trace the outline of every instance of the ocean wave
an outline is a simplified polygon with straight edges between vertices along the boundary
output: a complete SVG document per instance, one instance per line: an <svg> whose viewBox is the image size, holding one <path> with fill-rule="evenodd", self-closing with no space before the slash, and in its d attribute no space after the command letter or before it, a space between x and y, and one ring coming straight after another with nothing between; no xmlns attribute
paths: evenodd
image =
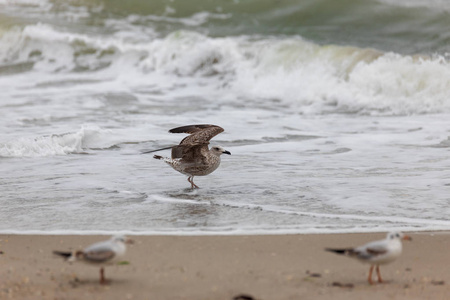
<svg viewBox="0 0 450 300"><path fill-rule="evenodd" d="M377 0L381 3L390 5L395 6L403 7L416 8L416 7L421 8L431 8L435 9L440 10L450 11L450 4L448 1L438 0L408 0L404 1L390 0Z"/></svg>
<svg viewBox="0 0 450 300"><path fill-rule="evenodd" d="M450 112L448 92L450 85L450 64L444 56L405 55L389 52L385 53L374 49L315 44L300 37L267 38L243 36L239 37L213 38L193 31L177 31L163 38L156 38L138 43L129 41L119 36L97 37L60 31L48 25L39 24L26 26L22 29L14 28L0 38L0 61L7 62L0 66L0 75L22 72L36 71L48 73L74 73L87 72L100 74L105 70L107 78L122 76L135 76L136 82L142 82L142 76L173 76L175 82L179 78L191 78L193 83L208 77L213 88L226 94L231 91L239 98L251 102L279 101L302 113L312 114L331 113L388 114L395 115Z"/></svg>
<svg viewBox="0 0 450 300"><path fill-rule="evenodd" d="M110 131L99 128L95 126L83 126L79 131L70 133L49 135L32 138L27 138L23 137L6 142L0 144L0 157L39 157L71 154L76 153L86 153L86 151L90 149L107 148L114 146L116 142Z"/></svg>

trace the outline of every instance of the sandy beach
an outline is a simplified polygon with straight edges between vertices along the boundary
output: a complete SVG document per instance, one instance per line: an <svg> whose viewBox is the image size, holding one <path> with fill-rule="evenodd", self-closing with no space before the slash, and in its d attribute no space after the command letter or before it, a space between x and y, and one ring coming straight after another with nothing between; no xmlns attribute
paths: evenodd
<svg viewBox="0 0 450 300"><path fill-rule="evenodd" d="M446 299L450 293L450 273L448 267L450 260L450 232L419 232L408 234L414 238L412 242L404 242L403 255L396 261L380 269L386 283L370 286L367 282L368 266L348 258L323 251L324 247L343 247L363 244L369 241L384 238L385 233L357 234L223 236L133 236L135 243L129 247L122 264L106 267L107 285L99 285L99 268L79 263L70 264L52 254L52 250L73 250L107 238L103 236L53 235L0 235L0 250L4 252L0 257L0 299L149 299L230 300L239 295L246 295L258 299L369 299Z"/></svg>

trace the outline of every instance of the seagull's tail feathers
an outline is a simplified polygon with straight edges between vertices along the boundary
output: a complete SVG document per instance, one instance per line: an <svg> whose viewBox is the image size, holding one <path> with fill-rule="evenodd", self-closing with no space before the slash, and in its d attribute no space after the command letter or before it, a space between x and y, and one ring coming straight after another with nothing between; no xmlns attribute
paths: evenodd
<svg viewBox="0 0 450 300"><path fill-rule="evenodd" d="M53 251L53 254L60 256L66 259L69 259L72 255L73 253L72 252L62 251Z"/></svg>
<svg viewBox="0 0 450 300"><path fill-rule="evenodd" d="M340 255L346 255L350 256L354 254L355 254L355 252L353 248L343 248L339 249L329 248L325 248L325 251L333 252Z"/></svg>
<svg viewBox="0 0 450 300"><path fill-rule="evenodd" d="M66 261L73 262L79 259L82 259L84 255L82 251L75 251L71 252L65 251L53 251L53 254L63 257Z"/></svg>

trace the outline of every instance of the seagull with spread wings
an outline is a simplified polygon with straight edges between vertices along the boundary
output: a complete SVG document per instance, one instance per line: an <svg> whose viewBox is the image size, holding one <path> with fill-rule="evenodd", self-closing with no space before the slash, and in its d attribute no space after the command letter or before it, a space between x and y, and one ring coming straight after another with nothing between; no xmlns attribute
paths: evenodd
<svg viewBox="0 0 450 300"><path fill-rule="evenodd" d="M355 248L341 248L343 249L326 248L325 250L357 259L361 262L371 264L369 271L368 282L373 285L372 276L373 269L376 265L376 270L379 284L383 282L380 272L379 267L381 265L387 264L397 259L402 254L402 244L401 240L411 240L411 237L399 232L391 232L387 234L386 239L371 242Z"/></svg>
<svg viewBox="0 0 450 300"><path fill-rule="evenodd" d="M119 262L119 259L125 254L126 250L126 245L134 242L122 235L117 235L106 241L95 243L89 246L83 250L79 250L71 252L59 251L53 251L54 254L64 257L67 261L72 262L79 261L90 264L95 265L101 266L100 271L100 284L105 284L106 282L104 274L104 266L113 264Z"/></svg>
<svg viewBox="0 0 450 300"><path fill-rule="evenodd" d="M190 134L181 141L179 145L150 151L144 152L142 154L150 153L162 150L172 149L171 158L154 155L154 159L159 159L164 161L177 171L188 176L188 180L192 189L199 188L193 181L194 176L204 176L209 174L216 170L219 166L221 161L220 155L225 154L232 154L219 146L208 147L210 139L224 131L224 129L216 125L200 124L198 125L190 125L174 128L168 131L171 133L186 133Z"/></svg>

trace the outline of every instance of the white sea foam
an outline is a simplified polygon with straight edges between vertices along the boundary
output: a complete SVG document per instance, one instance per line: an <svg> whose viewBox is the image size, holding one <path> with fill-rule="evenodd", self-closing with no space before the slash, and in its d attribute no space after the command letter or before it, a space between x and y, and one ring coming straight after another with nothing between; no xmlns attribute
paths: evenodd
<svg viewBox="0 0 450 300"><path fill-rule="evenodd" d="M35 157L40 156L63 155L76 152L82 152L81 143L81 137L76 134L69 134L67 135L56 135L33 138L21 138L0 145L0 156L5 157Z"/></svg>
<svg viewBox="0 0 450 300"><path fill-rule="evenodd" d="M2 143L0 143L0 157L37 157L59 155L64 155L74 153L80 153L91 148L107 148L113 146L117 142L109 130L103 130L95 126L83 126L78 132L61 134L54 134L47 136L43 136L32 138L20 138Z"/></svg>
<svg viewBox="0 0 450 300"><path fill-rule="evenodd" d="M395 6L405 7L409 7L432 8L440 11L444 9L444 10L449 11L450 9L450 4L448 1L444 0L405 0L401 1L391 0L377 0L377 1Z"/></svg>
<svg viewBox="0 0 450 300"><path fill-rule="evenodd" d="M440 113L450 111L448 92L450 85L450 65L444 57L415 57L364 49L334 46L320 46L299 38L271 39L260 41L242 37L234 38L211 38L198 33L179 31L161 39L157 38L144 43L131 43L121 38L107 37L95 37L58 31L48 25L27 25L22 31L14 29L1 37L0 59L14 63L34 62L34 70L45 72L70 72L80 69L93 71L106 68L105 73L111 76L123 76L125 68L137 80L145 74L190 78L193 83L208 79L212 89L220 88L223 96L231 92L241 98L263 103L268 100L276 100L294 106L299 112L311 114L333 112L380 114Z"/></svg>
<svg viewBox="0 0 450 300"><path fill-rule="evenodd" d="M3 5L9 5L26 6L45 7L46 7L49 5L49 1L45 0L0 0L0 4Z"/></svg>
<svg viewBox="0 0 450 300"><path fill-rule="evenodd" d="M232 14L221 14L206 12L207 11L198 12L188 17L181 18L179 17L171 17L169 16L175 12L168 11L166 15L159 16L155 15L142 16L138 15L131 15L127 17L127 22L131 23L140 22L156 21L157 22L179 23L186 26L201 26L209 20L222 20L230 18Z"/></svg>
<svg viewBox="0 0 450 300"><path fill-rule="evenodd" d="M271 227L263 228L259 227L249 228L237 228L227 227L211 229L207 229L185 228L173 230L169 229L137 230L0 230L0 234L29 235L113 235L120 234L130 236L136 236L140 235L147 236L218 236L262 235L275 234L279 235L284 234L331 234L354 233L377 233L393 231L412 232L424 232L437 231L432 234L440 234L439 231L447 231L449 226L437 226L419 227L413 226L389 227L359 228L355 227L345 228L326 226L320 226L312 227L308 226L302 227L291 227L275 228Z"/></svg>

